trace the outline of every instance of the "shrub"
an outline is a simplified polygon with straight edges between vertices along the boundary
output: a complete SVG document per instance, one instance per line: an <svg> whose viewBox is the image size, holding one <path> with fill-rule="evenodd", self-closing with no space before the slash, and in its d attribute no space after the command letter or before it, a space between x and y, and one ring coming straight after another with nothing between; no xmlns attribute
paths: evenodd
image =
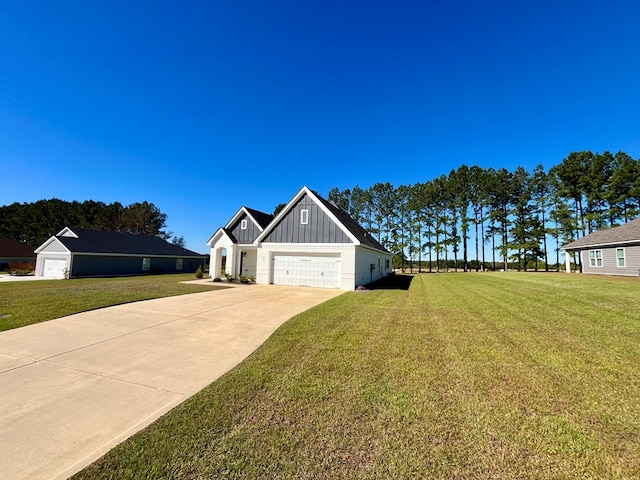
<svg viewBox="0 0 640 480"><path fill-rule="evenodd" d="M7 272L11 275L18 276L27 276L32 274L35 266L31 263L26 262L24 263L6 263L2 265L6 265L5 270Z"/></svg>
<svg viewBox="0 0 640 480"><path fill-rule="evenodd" d="M249 283L249 279L246 276L241 274L239 277L239 281L244 284L245 284Z"/></svg>
<svg viewBox="0 0 640 480"><path fill-rule="evenodd" d="M254 276L253 274L249 276L249 281L253 283L255 283L256 280L255 275Z"/></svg>
<svg viewBox="0 0 640 480"><path fill-rule="evenodd" d="M200 279L203 278L203 270L201 266L198 266L198 267L195 273L196 278Z"/></svg>
<svg viewBox="0 0 640 480"><path fill-rule="evenodd" d="M233 280L233 276L231 274L227 273L224 274L224 275L226 279L227 282L232 282Z"/></svg>
<svg viewBox="0 0 640 480"><path fill-rule="evenodd" d="M213 280L213 282L221 282L221 278L217 277L216 276Z"/></svg>

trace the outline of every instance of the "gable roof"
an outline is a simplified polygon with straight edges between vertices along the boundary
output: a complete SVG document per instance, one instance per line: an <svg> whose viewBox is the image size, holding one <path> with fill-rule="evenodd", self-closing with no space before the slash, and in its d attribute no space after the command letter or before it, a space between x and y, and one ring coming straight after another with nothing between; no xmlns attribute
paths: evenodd
<svg viewBox="0 0 640 480"><path fill-rule="evenodd" d="M230 230L225 227L220 227L210 238L207 242L207 246L208 245L212 247L215 242L219 239L222 234L226 235L232 243L236 244L238 241Z"/></svg>
<svg viewBox="0 0 640 480"><path fill-rule="evenodd" d="M272 220L273 220L274 216L248 207L244 207L247 212L256 222L259 226L262 231Z"/></svg>
<svg viewBox="0 0 640 480"><path fill-rule="evenodd" d="M318 205L345 233L354 243L387 253L390 253L346 212L308 188L309 187L303 186L270 223L256 239L256 243L260 242L277 226L280 221L295 205L300 198L305 194L310 196Z"/></svg>
<svg viewBox="0 0 640 480"><path fill-rule="evenodd" d="M351 232L352 232L357 239L362 245L389 253L375 238L354 219L346 212L340 208L335 203L326 200L321 196L316 194L316 198L339 219L342 224Z"/></svg>
<svg viewBox="0 0 640 480"><path fill-rule="evenodd" d="M576 250L587 247L614 245L633 243L640 243L640 217L620 226L602 230L599 230L567 244L561 248L565 250Z"/></svg>
<svg viewBox="0 0 640 480"><path fill-rule="evenodd" d="M35 247L22 242L5 237L0 236L0 257L9 258L36 258Z"/></svg>
<svg viewBox="0 0 640 480"><path fill-rule="evenodd" d="M261 232L266 226L270 223L273 218L273 216L257 210L242 206L234 215L225 226L226 229L230 229L237 221L240 217L244 214L248 215L258 227Z"/></svg>
<svg viewBox="0 0 640 480"><path fill-rule="evenodd" d="M202 255L166 241L158 237L149 235L139 235L128 233L92 230L78 228L71 229L65 228L57 235L53 237L72 253L81 253L139 255L187 257L201 257ZM42 246L49 244L50 240Z"/></svg>

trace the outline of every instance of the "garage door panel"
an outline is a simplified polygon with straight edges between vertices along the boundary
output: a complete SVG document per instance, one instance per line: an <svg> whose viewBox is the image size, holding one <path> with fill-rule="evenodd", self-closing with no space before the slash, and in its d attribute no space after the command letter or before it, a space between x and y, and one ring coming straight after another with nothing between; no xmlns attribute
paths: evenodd
<svg viewBox="0 0 640 480"><path fill-rule="evenodd" d="M54 259L44 259L43 276L47 277L64 278L65 269L67 268L67 264L66 260Z"/></svg>
<svg viewBox="0 0 640 480"><path fill-rule="evenodd" d="M341 268L341 258L336 256L316 256L294 255L276 255L274 258L274 283L283 285L320 287L327 288L340 288Z"/></svg>

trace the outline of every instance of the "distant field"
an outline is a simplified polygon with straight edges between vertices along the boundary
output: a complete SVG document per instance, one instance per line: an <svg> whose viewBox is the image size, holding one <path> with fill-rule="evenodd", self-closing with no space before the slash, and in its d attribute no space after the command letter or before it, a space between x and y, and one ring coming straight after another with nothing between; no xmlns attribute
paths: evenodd
<svg viewBox="0 0 640 480"><path fill-rule="evenodd" d="M25 281L0 283L0 331L6 330L44 321L79 312L136 301L206 291L222 287L203 285L186 285L179 282L195 279L194 274L178 274L115 278Z"/></svg>
<svg viewBox="0 0 640 480"><path fill-rule="evenodd" d="M415 276L409 290L381 290L345 294L290 320L245 362L77 475L81 478L366 478L519 479L640 478L640 280L559 274L463 273Z"/></svg>

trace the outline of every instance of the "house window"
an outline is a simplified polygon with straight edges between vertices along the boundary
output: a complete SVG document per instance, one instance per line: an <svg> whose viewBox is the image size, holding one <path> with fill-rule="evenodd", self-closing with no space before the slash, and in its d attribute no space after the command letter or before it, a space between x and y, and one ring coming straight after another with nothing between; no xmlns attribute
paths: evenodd
<svg viewBox="0 0 640 480"><path fill-rule="evenodd" d="M242 221L241 219L241 227L240 225L241 230L246 230L247 228L247 219L243 219Z"/></svg>
<svg viewBox="0 0 640 480"><path fill-rule="evenodd" d="M626 267L625 253L625 249L623 248L617 248L616 251L617 266L620 267Z"/></svg>
<svg viewBox="0 0 640 480"><path fill-rule="evenodd" d="M182 258L178 258L177 260L176 258L176 270L180 271L181 270L183 269L183 260Z"/></svg>
<svg viewBox="0 0 640 480"><path fill-rule="evenodd" d="M590 267L602 267L603 265L602 254L602 250L590 250L589 253L589 259Z"/></svg>
<svg viewBox="0 0 640 480"><path fill-rule="evenodd" d="M302 211L301 209L301 224L308 224L308 211L307 209L303 209Z"/></svg>
<svg viewBox="0 0 640 480"><path fill-rule="evenodd" d="M387 259L385 261L385 269L389 269L390 267L390 261L391 260Z"/></svg>
<svg viewBox="0 0 640 480"><path fill-rule="evenodd" d="M147 271L150 270L150 258L143 258L142 265L142 269L143 271Z"/></svg>

